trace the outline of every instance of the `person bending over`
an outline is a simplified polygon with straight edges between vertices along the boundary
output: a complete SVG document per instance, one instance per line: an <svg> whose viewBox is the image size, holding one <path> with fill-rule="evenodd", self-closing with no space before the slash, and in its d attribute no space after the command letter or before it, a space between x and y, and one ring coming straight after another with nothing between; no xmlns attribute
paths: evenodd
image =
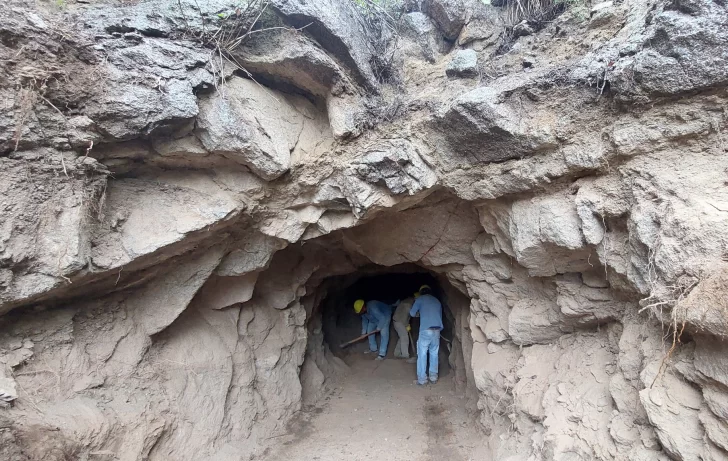
<svg viewBox="0 0 728 461"><path fill-rule="evenodd" d="M384 360L387 352L389 337L389 329L392 316L393 306L377 300L371 300L365 303L363 299L357 299L354 304L354 312L362 316L362 335L379 330L380 342L379 348L377 350L376 334L369 336L369 342L370 350L367 352L380 352L375 360Z"/></svg>

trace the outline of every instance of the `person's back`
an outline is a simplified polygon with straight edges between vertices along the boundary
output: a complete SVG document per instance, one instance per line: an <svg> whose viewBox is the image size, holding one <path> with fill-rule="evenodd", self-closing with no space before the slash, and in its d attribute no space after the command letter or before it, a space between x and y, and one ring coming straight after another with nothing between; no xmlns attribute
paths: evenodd
<svg viewBox="0 0 728 461"><path fill-rule="evenodd" d="M442 305L438 299L431 295L431 288L424 284L420 289L420 296L416 299L410 312L413 317L419 314L420 320L420 327L417 348L418 353L417 362L417 378L416 383L423 386L427 381L427 364L429 356L429 381L434 384L438 379L438 375L440 331L443 329L442 314Z"/></svg>
<svg viewBox="0 0 728 461"><path fill-rule="evenodd" d="M414 297L410 297L401 301L397 306L393 316L393 320L406 325L409 321L409 313L414 303Z"/></svg>
<svg viewBox="0 0 728 461"><path fill-rule="evenodd" d="M420 331L431 329L443 330L442 313L442 305L438 299L432 295L426 294L418 297L415 301L410 314L419 312L420 316Z"/></svg>
<svg viewBox="0 0 728 461"><path fill-rule="evenodd" d="M366 303L367 309L367 313L374 319L376 323L384 319L388 319L392 317L393 306L389 304L376 300L371 300Z"/></svg>

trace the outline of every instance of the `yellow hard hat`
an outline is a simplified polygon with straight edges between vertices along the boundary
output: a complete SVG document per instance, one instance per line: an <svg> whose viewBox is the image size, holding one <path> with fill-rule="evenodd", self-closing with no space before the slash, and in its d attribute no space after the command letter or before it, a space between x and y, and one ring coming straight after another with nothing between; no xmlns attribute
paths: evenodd
<svg viewBox="0 0 728 461"><path fill-rule="evenodd" d="M431 287L429 285L425 284L423 285L419 288L419 291L422 291L423 289L427 289L431 290Z"/></svg>
<svg viewBox="0 0 728 461"><path fill-rule="evenodd" d="M365 301L361 299L359 299L355 301L354 306L354 310L356 314L362 313L361 312L365 304Z"/></svg>

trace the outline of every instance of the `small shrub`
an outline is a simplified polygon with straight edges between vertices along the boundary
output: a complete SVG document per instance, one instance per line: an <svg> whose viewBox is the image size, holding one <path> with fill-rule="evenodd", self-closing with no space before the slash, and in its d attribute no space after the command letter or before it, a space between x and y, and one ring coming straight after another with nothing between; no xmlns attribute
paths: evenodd
<svg viewBox="0 0 728 461"><path fill-rule="evenodd" d="M355 5L360 17L360 22L369 31L369 36L378 38L368 42L367 46L372 50L370 63L374 73L379 82L383 83L387 82L394 83L397 79L392 70L392 62L397 48L404 8L404 2L400 0L350 0Z"/></svg>
<svg viewBox="0 0 728 461"><path fill-rule="evenodd" d="M510 0L505 5L506 11L505 18L506 26L511 28L525 20L536 30L539 30L563 12L568 7L566 2L577 1L579 0Z"/></svg>
<svg viewBox="0 0 728 461"><path fill-rule="evenodd" d="M505 10L504 15L505 31L501 37L501 43L495 54L504 54L511 49L517 37L514 32L514 28L525 21L531 29L536 32L542 29L557 17L569 9L574 9L585 10L585 7L590 4L590 0L507 0L502 3Z"/></svg>

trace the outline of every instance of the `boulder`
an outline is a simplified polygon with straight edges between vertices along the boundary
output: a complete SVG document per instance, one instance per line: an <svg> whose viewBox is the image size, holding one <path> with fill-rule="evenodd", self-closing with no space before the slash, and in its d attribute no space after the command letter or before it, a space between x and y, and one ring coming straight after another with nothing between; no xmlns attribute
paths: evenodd
<svg viewBox="0 0 728 461"><path fill-rule="evenodd" d="M212 74L204 70L205 76L195 75L189 70L197 68L207 61L207 55L188 43L184 45L161 41L142 39L137 43L120 38L112 41L121 43L109 44L109 58L105 70L105 89L86 109L85 114L95 122L96 128L109 140L123 140L135 138L140 133L159 135L171 133L190 123L198 114L197 98L194 93L195 87L204 84L211 87L215 81ZM139 84L142 81L155 81L152 85Z"/></svg>
<svg viewBox="0 0 728 461"><path fill-rule="evenodd" d="M116 8L105 7L93 5L86 17L90 27L96 29L99 33L132 32L145 37L169 37L178 32L198 33L206 26L210 28L211 24L203 24L205 16L218 19L217 13L231 10L233 6L229 0L207 0L200 3L193 0L162 0L153 4L139 3Z"/></svg>
<svg viewBox="0 0 728 461"><path fill-rule="evenodd" d="M256 271L263 270L267 268L275 252L283 248L286 245L282 242L258 232L253 232L235 245L237 247L227 254L219 266L215 270L216 275L224 277L231 277L243 275Z"/></svg>
<svg viewBox="0 0 728 461"><path fill-rule="evenodd" d="M274 30L254 37L232 53L236 60L250 72L255 74L259 78L301 89L317 97L325 98L336 83L347 81L346 73L333 58L311 39L302 34L285 30Z"/></svg>
<svg viewBox="0 0 728 461"><path fill-rule="evenodd" d="M208 151L224 156L250 168L254 173L267 180L272 180L284 174L290 167L290 155L296 145L304 124L303 116L283 93L267 89L252 81L240 78L233 78L225 84L224 90L200 101L200 112L197 122L196 134Z"/></svg>
<svg viewBox="0 0 728 461"><path fill-rule="evenodd" d="M5 375L4 366L0 368L0 406L4 406L12 402L17 399L18 395L16 386L17 385L14 379Z"/></svg>
<svg viewBox="0 0 728 461"><path fill-rule="evenodd" d="M458 97L437 115L430 125L435 132L440 134L453 154L465 164L478 164L503 161L528 156L555 146L555 140L552 135L527 126L519 120L514 110L504 101L505 95L497 89L490 87L480 87Z"/></svg>
<svg viewBox="0 0 728 461"><path fill-rule="evenodd" d="M503 28L499 21L497 14L490 13L484 17L476 17L466 24L458 38L458 46L470 46L477 51L482 51L489 47L493 46L497 43Z"/></svg>
<svg viewBox="0 0 728 461"><path fill-rule="evenodd" d="M461 30L467 21L470 7L468 0L424 0L422 7L424 13L434 20L444 37L448 40L455 40L459 35Z"/></svg>
<svg viewBox="0 0 728 461"><path fill-rule="evenodd" d="M586 180L581 183L575 199L576 207L581 224L581 229L587 243L594 245L601 243L605 235L606 219L620 216L628 212L631 193L623 182L614 178L602 177L591 180Z"/></svg>
<svg viewBox="0 0 728 461"><path fill-rule="evenodd" d="M510 221L510 234L513 240L513 249L518 262L529 270L530 274L544 276L567 272L585 271L592 267L589 263L590 250L586 246L581 230L581 224L573 199L567 196L553 195L531 200L520 200L513 203Z"/></svg>
<svg viewBox="0 0 728 461"><path fill-rule="evenodd" d="M359 14L354 3L335 0L325 0L314 2L303 0L274 0L272 4L276 11L292 24L297 27L305 27L306 33L314 37L325 50L349 68L359 83L365 88L373 90L379 86L370 64L373 60L376 47L370 46L372 40L376 40L365 27L364 22L359 20Z"/></svg>
<svg viewBox="0 0 728 461"><path fill-rule="evenodd" d="M728 423L724 420L719 418L709 410L706 408L702 408L699 414L699 420L705 429L707 437L716 445L728 453Z"/></svg>
<svg viewBox="0 0 728 461"><path fill-rule="evenodd" d="M589 28L600 27L609 23L617 17L614 5L614 1L604 1L592 6L590 12Z"/></svg>
<svg viewBox="0 0 728 461"><path fill-rule="evenodd" d="M702 374L707 379L712 380L728 388L728 359L722 350L722 342L708 336L701 335L696 338L694 361L696 370Z"/></svg>
<svg viewBox="0 0 728 461"><path fill-rule="evenodd" d="M338 139L346 139L355 138L361 135L366 121L366 114L361 105L361 100L355 96L344 94L337 95L331 94L326 98L326 106L329 124L333 136Z"/></svg>
<svg viewBox="0 0 728 461"><path fill-rule="evenodd" d="M508 256L503 254L493 255L486 255L480 254L475 251L473 253L484 276L485 280L491 283L497 283L501 281L509 281L512 277L512 272L513 260Z"/></svg>
<svg viewBox="0 0 728 461"><path fill-rule="evenodd" d="M702 388L703 396L709 409L719 418L724 421L728 418L728 394L725 387L723 385L715 383L706 383Z"/></svg>
<svg viewBox="0 0 728 461"><path fill-rule="evenodd" d="M459 77L464 78L477 77L479 72L477 58L477 54L473 49L457 50L445 71L448 77Z"/></svg>
<svg viewBox="0 0 728 461"><path fill-rule="evenodd" d="M446 45L436 26L428 16L420 12L411 12L404 15L404 33L413 40L420 49L422 56L429 62L434 63L438 55L446 51Z"/></svg>
<svg viewBox="0 0 728 461"><path fill-rule="evenodd" d="M160 155L164 157L204 157L210 154L204 147L198 138L193 135L190 135L182 138L166 140L162 139L155 139L153 146L154 150Z"/></svg>
<svg viewBox="0 0 728 461"><path fill-rule="evenodd" d="M222 309L248 301L252 298L254 289L260 272L252 272L246 274L235 276L219 276L213 275L205 284L200 291L199 297L196 302L205 309Z"/></svg>
<svg viewBox="0 0 728 461"><path fill-rule="evenodd" d="M633 53L626 52L625 57L616 62L614 74L610 80L612 89L628 98L637 95L672 95L725 84L728 80L728 69L725 65L728 60L728 19L724 6L711 0L697 0L695 1L675 1L654 14L640 44L640 51Z"/></svg>
<svg viewBox="0 0 728 461"><path fill-rule="evenodd" d="M381 142L369 147L362 157L353 162L352 168L362 179L371 184L382 184L394 194L401 194L406 193L410 195L420 192L433 186L437 179L436 175L432 170L422 159L416 146L404 139L394 139Z"/></svg>
<svg viewBox="0 0 728 461"><path fill-rule="evenodd" d="M199 290L211 275L214 269L221 261L223 254L223 247L216 247L199 255L185 264L179 265L143 288L132 300L125 301L136 326L136 332L151 336L157 334L166 328L185 310Z"/></svg>

